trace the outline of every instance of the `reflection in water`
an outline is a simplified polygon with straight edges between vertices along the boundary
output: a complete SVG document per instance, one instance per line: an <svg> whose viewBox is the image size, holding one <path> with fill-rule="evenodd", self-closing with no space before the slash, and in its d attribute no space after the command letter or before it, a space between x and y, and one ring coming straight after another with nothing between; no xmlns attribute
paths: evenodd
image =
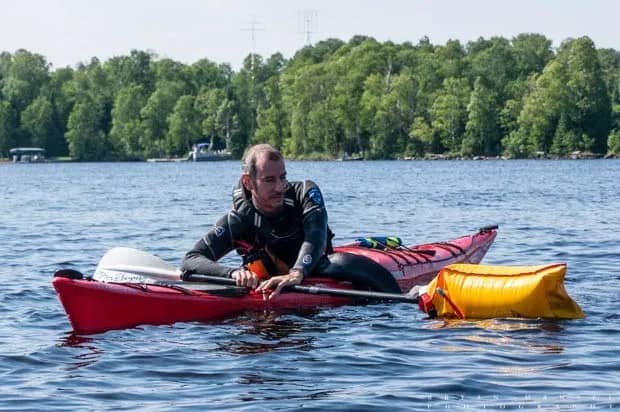
<svg viewBox="0 0 620 412"><path fill-rule="evenodd" d="M74 356L73 359L77 361L68 364L67 370L75 370L95 363L101 356L105 352L93 344L93 338L78 335L72 332L68 332L60 341L57 346L62 347L69 347L77 349L84 349L87 351Z"/></svg>
<svg viewBox="0 0 620 412"><path fill-rule="evenodd" d="M84 344L93 342L93 338L76 334L73 332L67 332L64 337L60 339L60 342L58 346L63 347L69 346L70 347L80 347Z"/></svg>
<svg viewBox="0 0 620 412"><path fill-rule="evenodd" d="M308 329L302 316L314 316L318 310L295 311L295 318L281 316L287 312L269 310L262 312L249 312L233 321L240 329L238 334L227 342L218 344L218 348L222 351L234 354L251 354L264 353L283 348L294 348L305 351L313 350L314 337L308 335ZM294 336L302 333L302 336Z"/></svg>
<svg viewBox="0 0 620 412"><path fill-rule="evenodd" d="M513 349L523 348L534 353L551 354L556 354L564 352L564 345L556 342L564 328L559 321L545 320L501 319L470 320L450 319L442 319L432 323L430 327L434 329L455 329L472 330L473 334L459 337L463 340L474 343L485 343L500 347ZM485 347L478 345L466 347L455 345L450 345L443 348L446 352L471 351L486 351ZM523 339L522 331L527 333L526 339ZM544 332L538 335L534 332Z"/></svg>
<svg viewBox="0 0 620 412"><path fill-rule="evenodd" d="M434 329L453 328L477 328L486 330L503 331L539 330L557 333L564 330L559 321L534 319L528 320L524 319L497 318L493 319L472 320L470 319L439 319L432 323L430 327Z"/></svg>
<svg viewBox="0 0 620 412"><path fill-rule="evenodd" d="M230 322L237 327L236 334L225 342L218 345L219 350L236 355L244 355L263 354L284 349L307 352L317 350L314 345L316 335L324 334L329 328L322 326L315 326L316 322L311 318L321 311L311 309L302 311L294 310L294 316L287 316L288 311L277 311L249 312ZM295 374L294 367L286 360L280 365L272 365L249 372L240 374L235 382L248 388L239 392L239 400L243 402L254 402L260 400L285 401L320 399L329 397L333 390L317 390L313 381ZM265 388L290 388L282 393L271 390L265 391Z"/></svg>

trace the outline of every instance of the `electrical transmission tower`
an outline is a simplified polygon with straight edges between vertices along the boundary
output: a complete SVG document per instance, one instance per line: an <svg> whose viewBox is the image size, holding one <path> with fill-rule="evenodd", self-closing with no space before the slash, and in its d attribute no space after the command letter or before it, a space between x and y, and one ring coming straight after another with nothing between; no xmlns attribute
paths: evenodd
<svg viewBox="0 0 620 412"><path fill-rule="evenodd" d="M306 46L312 45L312 34L316 32L318 16L318 11L314 9L299 10L298 17L299 32L305 35L305 42Z"/></svg>
<svg viewBox="0 0 620 412"><path fill-rule="evenodd" d="M251 15L251 20L246 24L249 24L249 27L244 28L241 30L250 32L251 40L251 70L253 73L255 60L256 50L256 33L260 31L266 31L260 25L261 23L257 20L255 15Z"/></svg>

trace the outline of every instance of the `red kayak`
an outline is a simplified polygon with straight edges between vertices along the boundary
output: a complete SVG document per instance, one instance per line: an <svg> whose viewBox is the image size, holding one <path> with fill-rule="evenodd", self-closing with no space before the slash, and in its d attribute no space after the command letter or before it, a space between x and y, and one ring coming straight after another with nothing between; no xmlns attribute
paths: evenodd
<svg viewBox="0 0 620 412"><path fill-rule="evenodd" d="M74 331L80 334L102 333L109 330L129 328L143 324L157 325L191 321L210 321L224 318L243 311L296 309L323 306L336 306L351 303L353 298L338 296L291 292L282 293L270 301L263 300L263 295L242 288L203 283L182 282L171 267L169 281L142 278L137 282L129 276L119 281L106 282L84 277L77 271L61 270L56 273L52 283L67 314ZM353 245L335 247L335 252L357 255L371 260L389 271L403 293L416 285L426 284L445 266L455 263L480 263L497 235L496 227L487 227L474 234L448 241L394 248L376 249ZM323 277L309 277L302 285L318 288L353 289L352 282ZM127 268L135 274L135 266L118 265L114 270L117 274ZM162 262L151 273L159 273L167 270ZM142 267L141 274L150 273Z"/></svg>

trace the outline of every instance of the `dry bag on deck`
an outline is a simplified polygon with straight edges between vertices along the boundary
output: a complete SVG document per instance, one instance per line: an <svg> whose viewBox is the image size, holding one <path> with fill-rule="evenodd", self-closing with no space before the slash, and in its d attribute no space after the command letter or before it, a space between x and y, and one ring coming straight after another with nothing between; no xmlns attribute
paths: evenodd
<svg viewBox="0 0 620 412"><path fill-rule="evenodd" d="M498 266L463 264L453 264L443 269L422 291L420 298L420 308L429 313L435 311L437 316L442 317L475 318L480 319L502 317L577 319L585 317L582 310L568 295L563 284L566 268L566 264L556 264L536 266Z"/></svg>
<svg viewBox="0 0 620 412"><path fill-rule="evenodd" d="M357 238L355 241L358 246L367 248L384 250L387 249L394 249L402 246L402 239L398 237L394 236L373 236L371 237L361 238Z"/></svg>

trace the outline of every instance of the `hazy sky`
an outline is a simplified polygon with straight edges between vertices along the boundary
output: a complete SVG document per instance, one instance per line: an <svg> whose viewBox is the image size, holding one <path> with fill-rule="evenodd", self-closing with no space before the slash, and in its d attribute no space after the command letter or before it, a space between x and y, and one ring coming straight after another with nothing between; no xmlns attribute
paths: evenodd
<svg viewBox="0 0 620 412"><path fill-rule="evenodd" d="M252 48L252 32L255 38L255 51L265 57L279 51L287 58L306 44L308 31L312 42L328 38L337 38L347 41L356 33L371 36L380 41L391 40L398 43L409 41L415 44L423 36L428 36L433 44L444 44L449 39L457 39L464 43L482 36L486 38L496 35L510 38L520 33L531 32L545 34L557 46L567 38L588 35L598 47L620 49L620 1L608 0L368 0L201 0L0 0L0 51L13 52L20 48L41 54L55 67L74 66L95 56L102 60L118 55L127 55L132 49L151 50L158 55L189 63L205 57L217 63L230 63L236 70Z"/></svg>

